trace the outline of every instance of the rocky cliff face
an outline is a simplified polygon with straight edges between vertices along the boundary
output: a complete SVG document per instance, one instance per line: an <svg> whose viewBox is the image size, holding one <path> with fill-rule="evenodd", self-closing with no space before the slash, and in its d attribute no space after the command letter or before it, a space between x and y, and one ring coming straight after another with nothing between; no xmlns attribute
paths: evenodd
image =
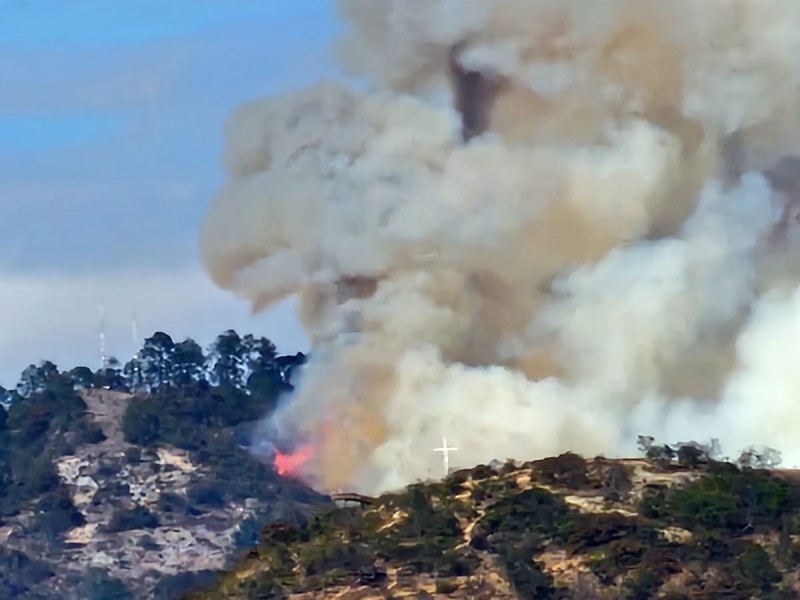
<svg viewBox="0 0 800 600"><path fill-rule="evenodd" d="M191 583L193 573L209 575L229 564L238 544L247 539L246 527L254 527L253 522L307 510L308 495L300 499L291 492L298 487L275 484L272 499L245 498L238 502L225 502L211 487L203 485L210 473L210 465L199 462L187 452L168 447L144 448L126 442L119 425L129 403L136 400L128 394L103 390L91 390L82 393L90 418L102 428L105 440L75 447L73 452L55 459L58 476L67 489L80 516L73 515L74 525L53 539L31 527L37 516L37 504L5 519L0 528L1 558L8 557L6 569L14 570L14 560L36 561L38 568L35 585L10 585L10 589L24 590L21 597L74 598L81 600L112 600L116 598L174 598ZM171 577L182 580L174 585L165 585ZM0 564L0 581L6 575ZM93 581L101 573L103 582Z"/></svg>
<svg viewBox="0 0 800 600"><path fill-rule="evenodd" d="M800 597L800 486L795 472L755 470L717 462L681 466L665 461L592 459L569 454L533 462L479 467L454 473L442 482L414 485L400 492L373 498L350 498L361 502L320 513L303 526L269 526L261 532L261 542L211 588L186 597L194 600L276 598L311 599L453 598L492 599L602 598L735 599Z"/></svg>

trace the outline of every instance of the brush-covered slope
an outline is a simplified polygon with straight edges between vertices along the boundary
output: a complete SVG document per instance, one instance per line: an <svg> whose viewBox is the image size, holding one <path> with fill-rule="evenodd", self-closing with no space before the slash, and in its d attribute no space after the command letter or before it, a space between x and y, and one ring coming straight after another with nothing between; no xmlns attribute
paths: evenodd
<svg viewBox="0 0 800 600"><path fill-rule="evenodd" d="M268 341L226 331L205 355L193 341L175 343L164 333L147 339L142 350L125 368L117 364L95 373L83 366L66 372L47 362L26 369L14 393L0 391L0 600L130 600L135 599L173 600L199 584L214 582L214 573L235 561L240 550L251 547L261 526L272 521L302 522L311 506L331 505L331 501L297 482L279 477L269 460L260 460L245 446L263 438L257 434L259 422L291 388L289 374L299 357L280 357Z"/></svg>
<svg viewBox="0 0 800 600"><path fill-rule="evenodd" d="M793 472L741 469L731 464L714 462L692 467L636 460L588 460L571 454L518 465L510 462L495 469L485 466L453 473L443 482L413 485L401 492L382 495L363 506L342 506L319 513L304 526L272 525L262 531L258 547L244 555L236 569L220 575L215 586L188 596L187 600L254 599L482 598L487 600L569 598L771 599L800 597L800 486Z"/></svg>

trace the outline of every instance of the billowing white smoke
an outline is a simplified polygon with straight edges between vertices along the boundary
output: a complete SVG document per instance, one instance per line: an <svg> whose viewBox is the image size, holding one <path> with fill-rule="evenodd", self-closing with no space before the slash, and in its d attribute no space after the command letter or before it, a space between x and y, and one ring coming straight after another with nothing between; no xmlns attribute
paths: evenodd
<svg viewBox="0 0 800 600"><path fill-rule="evenodd" d="M273 419L273 426L299 432L317 448L306 474L320 485L375 491L440 473L433 447L446 435L459 446L452 463L466 465L509 457L530 458L570 450L589 454L630 452L640 432L668 440L719 437L731 452L748 444L769 443L800 462L800 314L798 243L792 238L800 177L800 84L800 2L768 0L339 0L350 27L340 47L345 67L368 84L364 94L330 82L287 96L254 102L237 111L228 125L225 163L230 179L213 201L202 235L203 258L214 280L262 309L290 295L300 295L302 319L315 347L299 391Z"/></svg>

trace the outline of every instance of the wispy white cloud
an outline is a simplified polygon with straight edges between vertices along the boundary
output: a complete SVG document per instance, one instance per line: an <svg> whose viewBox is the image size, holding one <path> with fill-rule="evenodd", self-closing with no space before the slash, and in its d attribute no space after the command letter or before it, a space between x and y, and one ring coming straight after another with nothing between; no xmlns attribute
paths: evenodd
<svg viewBox="0 0 800 600"><path fill-rule="evenodd" d="M51 360L64 369L81 364L97 368L99 360L99 303L102 298L106 308L107 351L124 362L135 353L131 328L131 316L136 314L142 336L148 336L157 330L165 330L176 339L192 337L205 346L220 332L228 328L265 335L278 345L279 350L287 353L306 349L306 339L297 321L292 303L283 304L268 314L251 316L248 305L215 288L198 268L151 271L112 271L94 274L66 275L47 273L32 275L0 274L0 384L7 387L14 384L23 367L43 359Z"/></svg>
<svg viewBox="0 0 800 600"><path fill-rule="evenodd" d="M198 265L196 234L210 197L221 178L218 166L224 120L233 108L250 98L282 92L335 73L327 48L336 26L331 16L331 0L284 2L198 0L190 4L127 0L110 3L99 0L0 2L0 133L0 194L0 383L12 384L23 366L47 357L65 367L97 359L97 298L102 292L108 305L109 349L124 355L130 351L129 318L132 311L139 313L143 333L161 329L177 337L192 336L204 343L227 327L265 334L289 352L305 346L305 339L292 312L284 306L266 315L251 318L247 306L212 286Z"/></svg>

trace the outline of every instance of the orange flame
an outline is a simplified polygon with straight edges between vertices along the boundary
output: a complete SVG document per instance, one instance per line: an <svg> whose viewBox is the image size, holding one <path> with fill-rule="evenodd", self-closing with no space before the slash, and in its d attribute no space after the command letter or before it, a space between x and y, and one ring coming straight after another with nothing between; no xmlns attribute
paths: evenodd
<svg viewBox="0 0 800 600"><path fill-rule="evenodd" d="M282 476L296 476L303 465L313 458L315 453L312 445L305 445L300 447L294 452L285 454L280 452L276 452L274 463L278 474Z"/></svg>

